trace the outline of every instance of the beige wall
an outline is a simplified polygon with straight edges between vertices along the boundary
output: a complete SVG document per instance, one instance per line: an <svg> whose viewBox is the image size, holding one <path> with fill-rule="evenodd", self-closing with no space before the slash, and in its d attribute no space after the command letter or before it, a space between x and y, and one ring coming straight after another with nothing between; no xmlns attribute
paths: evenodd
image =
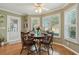
<svg viewBox="0 0 79 59"><path fill-rule="evenodd" d="M5 14L0 12L0 14L4 16L3 19L3 24L2 22L3 25L2 26L0 25L0 38L3 38L3 36L6 42L7 34L7 24L6 26L7 22L6 18L7 18ZM4 27L4 29L1 29L2 28Z"/></svg>
<svg viewBox="0 0 79 59"><path fill-rule="evenodd" d="M25 16L21 16L21 30L22 32L26 32L28 28L27 28L25 24L29 23L28 22L28 16L27 15Z"/></svg>

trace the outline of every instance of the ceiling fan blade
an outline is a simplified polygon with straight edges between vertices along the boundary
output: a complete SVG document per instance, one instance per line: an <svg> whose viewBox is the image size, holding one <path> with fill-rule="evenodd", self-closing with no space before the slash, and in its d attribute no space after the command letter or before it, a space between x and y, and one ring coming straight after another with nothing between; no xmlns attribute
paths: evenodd
<svg viewBox="0 0 79 59"><path fill-rule="evenodd" d="M41 3L35 3L34 5L37 7L43 7L45 5Z"/></svg>
<svg viewBox="0 0 79 59"><path fill-rule="evenodd" d="M43 7L44 10L49 10L51 9L45 8Z"/></svg>

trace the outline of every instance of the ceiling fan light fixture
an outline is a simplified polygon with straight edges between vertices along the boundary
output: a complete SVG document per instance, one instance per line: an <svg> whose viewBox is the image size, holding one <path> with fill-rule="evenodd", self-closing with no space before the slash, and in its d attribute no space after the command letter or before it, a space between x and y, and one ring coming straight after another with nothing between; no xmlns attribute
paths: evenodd
<svg viewBox="0 0 79 59"><path fill-rule="evenodd" d="M36 3L34 4L35 6L35 12L40 13L41 13L43 8L42 9L42 4L40 3Z"/></svg>
<svg viewBox="0 0 79 59"><path fill-rule="evenodd" d="M42 11L42 9L40 7L38 11L39 11L40 14Z"/></svg>
<svg viewBox="0 0 79 59"><path fill-rule="evenodd" d="M38 11L36 8L35 12L37 13Z"/></svg>
<svg viewBox="0 0 79 59"><path fill-rule="evenodd" d="M41 13L42 11L42 9L36 9L35 12L37 13Z"/></svg>

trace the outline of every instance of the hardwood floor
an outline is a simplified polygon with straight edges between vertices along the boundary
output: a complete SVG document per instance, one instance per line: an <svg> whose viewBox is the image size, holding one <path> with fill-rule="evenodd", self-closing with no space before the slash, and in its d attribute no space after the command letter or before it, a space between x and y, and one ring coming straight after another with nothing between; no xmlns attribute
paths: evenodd
<svg viewBox="0 0 79 59"><path fill-rule="evenodd" d="M76 55L76 54L62 46L55 44L53 46L55 51L59 52L61 55Z"/></svg>
<svg viewBox="0 0 79 59"><path fill-rule="evenodd" d="M0 47L0 54L3 55L19 55L20 53L21 48L21 44L19 43L15 44L7 45L6 46Z"/></svg>
<svg viewBox="0 0 79 59"><path fill-rule="evenodd" d="M21 43L16 43L18 44L9 45L5 45L7 46L0 47L0 55L20 55L21 47L22 46ZM54 44L53 46L54 50L61 54L62 55L75 55L75 54L64 47L59 45ZM22 55L26 55L28 53L25 51L23 51ZM43 52L45 53L42 52L42 55L48 54L46 53L48 52Z"/></svg>

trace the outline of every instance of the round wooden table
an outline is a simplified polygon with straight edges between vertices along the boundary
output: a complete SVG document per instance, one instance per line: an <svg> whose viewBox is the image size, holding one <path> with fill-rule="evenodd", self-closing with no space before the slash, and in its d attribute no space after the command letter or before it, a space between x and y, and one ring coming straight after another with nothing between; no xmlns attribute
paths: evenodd
<svg viewBox="0 0 79 59"><path fill-rule="evenodd" d="M40 41L41 41L46 37L42 36L28 36L34 40L32 41L35 41L38 46L36 47L38 47L37 52L39 55L40 53L40 45L41 47Z"/></svg>

